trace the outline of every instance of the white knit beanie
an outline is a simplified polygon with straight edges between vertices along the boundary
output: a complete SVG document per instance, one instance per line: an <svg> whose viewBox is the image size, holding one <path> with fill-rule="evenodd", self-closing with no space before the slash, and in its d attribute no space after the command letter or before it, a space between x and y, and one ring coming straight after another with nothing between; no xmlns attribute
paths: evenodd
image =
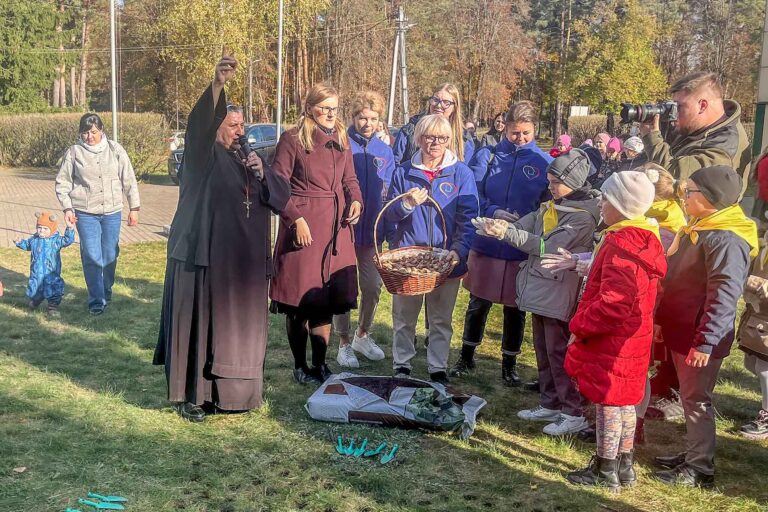
<svg viewBox="0 0 768 512"><path fill-rule="evenodd" d="M646 173L638 171L624 171L613 173L602 185L601 190L605 199L629 220L644 216L653 203L655 196L655 188Z"/></svg>
<svg viewBox="0 0 768 512"><path fill-rule="evenodd" d="M624 148L634 151L637 153L642 153L644 150L644 145L642 141L639 137L634 136L627 139L624 143Z"/></svg>

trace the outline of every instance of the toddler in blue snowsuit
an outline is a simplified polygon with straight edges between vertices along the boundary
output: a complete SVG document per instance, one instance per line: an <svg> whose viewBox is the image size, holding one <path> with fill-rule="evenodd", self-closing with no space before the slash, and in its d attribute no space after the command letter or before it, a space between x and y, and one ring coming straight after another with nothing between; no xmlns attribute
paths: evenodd
<svg viewBox="0 0 768 512"><path fill-rule="evenodd" d="M64 281L61 276L61 264L60 251L74 242L74 227L68 224L63 236L59 235L55 216L45 212L37 213L36 234L28 239L15 239L16 246L31 253L30 276L26 293L30 300L30 307L37 308L43 301L47 299L48 315L58 316L58 307L61 302L64 291Z"/></svg>

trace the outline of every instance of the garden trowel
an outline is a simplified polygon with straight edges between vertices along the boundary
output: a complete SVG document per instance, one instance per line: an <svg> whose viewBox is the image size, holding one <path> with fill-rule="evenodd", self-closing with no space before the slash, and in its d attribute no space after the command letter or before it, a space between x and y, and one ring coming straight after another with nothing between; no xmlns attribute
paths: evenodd
<svg viewBox="0 0 768 512"><path fill-rule="evenodd" d="M388 453L382 456L380 462L381 464L385 464L389 462L394 459L396 453L399 447L399 444L394 444L391 451Z"/></svg>
<svg viewBox="0 0 768 512"><path fill-rule="evenodd" d="M361 457L365 452L368 441L367 437L362 442L360 446L353 451L353 456L357 458Z"/></svg>
<svg viewBox="0 0 768 512"><path fill-rule="evenodd" d="M108 502L117 503L128 502L127 498L122 497L114 495L104 496L93 492L89 492L86 497L97 499L101 501Z"/></svg>
<svg viewBox="0 0 768 512"><path fill-rule="evenodd" d="M119 510L123 510L126 508L122 505L117 503L103 502L99 502L91 501L83 499L78 499L78 503L96 508L97 509Z"/></svg>

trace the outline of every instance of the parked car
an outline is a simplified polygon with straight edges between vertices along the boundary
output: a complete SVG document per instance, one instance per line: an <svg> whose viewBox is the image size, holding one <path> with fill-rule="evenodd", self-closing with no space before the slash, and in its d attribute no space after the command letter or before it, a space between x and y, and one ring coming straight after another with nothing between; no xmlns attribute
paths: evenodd
<svg viewBox="0 0 768 512"><path fill-rule="evenodd" d="M167 140L169 147L170 151L183 150L184 143L185 131L175 131Z"/></svg>
<svg viewBox="0 0 768 512"><path fill-rule="evenodd" d="M251 149L257 151L261 158L265 161L271 164L274 157L277 141L277 130L275 124L267 123L245 125L245 134L248 140ZM170 152L167 164L168 169L168 173L174 183L178 185L179 181L178 176L183 157L183 143L180 148ZM281 129L281 134L284 130L285 129Z"/></svg>

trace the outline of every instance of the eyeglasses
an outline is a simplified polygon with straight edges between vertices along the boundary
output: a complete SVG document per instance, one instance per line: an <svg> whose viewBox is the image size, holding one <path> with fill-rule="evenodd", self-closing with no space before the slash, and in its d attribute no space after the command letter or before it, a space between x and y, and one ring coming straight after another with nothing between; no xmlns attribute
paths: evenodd
<svg viewBox="0 0 768 512"><path fill-rule="evenodd" d="M449 138L448 136L440 136L424 135L422 136L424 140L424 141L431 144L436 142L439 144L444 144L448 142Z"/></svg>
<svg viewBox="0 0 768 512"><path fill-rule="evenodd" d="M335 114L338 113L339 107L318 106L314 107L319 109L323 115L330 115L331 113Z"/></svg>
<svg viewBox="0 0 768 512"><path fill-rule="evenodd" d="M456 104L454 103L456 102L449 100L444 100L434 96L432 96L429 100L432 105L437 106L442 106L446 108L449 108Z"/></svg>
<svg viewBox="0 0 768 512"><path fill-rule="evenodd" d="M701 190L697 189L685 189L684 194L687 199L691 194L698 192L701 192Z"/></svg>

